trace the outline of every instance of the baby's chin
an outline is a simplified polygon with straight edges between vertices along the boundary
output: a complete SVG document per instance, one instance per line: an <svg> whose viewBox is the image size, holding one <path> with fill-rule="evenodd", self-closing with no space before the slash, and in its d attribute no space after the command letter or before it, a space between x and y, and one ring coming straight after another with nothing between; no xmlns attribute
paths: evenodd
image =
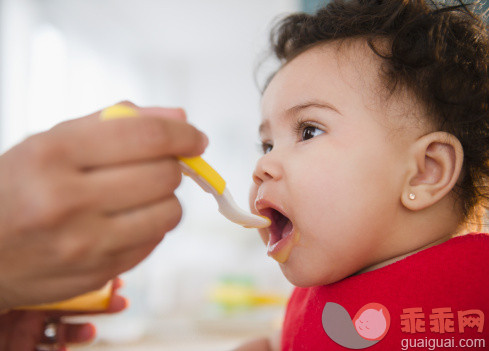
<svg viewBox="0 0 489 351"><path fill-rule="evenodd" d="M345 278L351 274L346 273L342 274L334 270L326 272L323 271L319 272L312 272L308 271L306 265L297 265L306 268L306 269L297 269L294 266L286 264L280 264L280 267L284 275L289 282L295 286L303 288L326 285L332 284Z"/></svg>
<svg viewBox="0 0 489 351"><path fill-rule="evenodd" d="M325 279L308 279L308 277L297 277L291 276L287 274L284 271L284 274L288 281L293 285L297 287L304 288L319 286L328 285L336 282L342 279L323 280Z"/></svg>

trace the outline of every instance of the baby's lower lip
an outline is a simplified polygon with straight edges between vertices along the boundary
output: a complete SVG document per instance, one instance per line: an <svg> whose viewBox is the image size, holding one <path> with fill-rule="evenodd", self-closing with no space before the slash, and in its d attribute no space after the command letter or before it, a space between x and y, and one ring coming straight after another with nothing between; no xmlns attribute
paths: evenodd
<svg viewBox="0 0 489 351"><path fill-rule="evenodd" d="M290 232L285 235L279 240L274 239L270 233L267 249L267 254L278 262L280 263L284 263L288 260L292 250L299 240L300 236L299 232L292 227Z"/></svg>

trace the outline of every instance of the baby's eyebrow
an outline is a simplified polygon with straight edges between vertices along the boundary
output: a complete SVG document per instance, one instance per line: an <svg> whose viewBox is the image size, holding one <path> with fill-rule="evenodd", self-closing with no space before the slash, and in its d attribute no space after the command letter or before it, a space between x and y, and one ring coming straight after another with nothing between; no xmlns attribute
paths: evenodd
<svg viewBox="0 0 489 351"><path fill-rule="evenodd" d="M340 111L337 108L330 104L326 102L315 100L311 100L313 101L310 101L293 106L287 109L286 112L287 115L292 115L296 114L302 110L312 107L320 108L325 109L331 110L341 115L342 115Z"/></svg>

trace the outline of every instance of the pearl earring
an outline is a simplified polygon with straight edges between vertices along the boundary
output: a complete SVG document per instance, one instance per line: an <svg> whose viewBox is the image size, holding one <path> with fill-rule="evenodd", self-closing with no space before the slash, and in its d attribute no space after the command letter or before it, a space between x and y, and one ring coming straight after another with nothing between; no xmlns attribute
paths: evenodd
<svg viewBox="0 0 489 351"><path fill-rule="evenodd" d="M414 200L416 197L414 193L410 193L408 197L409 197L410 200Z"/></svg>

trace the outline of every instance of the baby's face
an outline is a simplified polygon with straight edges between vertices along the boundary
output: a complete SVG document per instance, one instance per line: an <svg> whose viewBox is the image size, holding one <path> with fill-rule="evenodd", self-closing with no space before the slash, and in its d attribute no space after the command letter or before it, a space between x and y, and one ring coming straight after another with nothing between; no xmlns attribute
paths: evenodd
<svg viewBox="0 0 489 351"><path fill-rule="evenodd" d="M387 117L387 103L381 104L378 74L380 61L362 42L350 46L346 45L338 50L336 44L329 44L306 51L284 66L275 76L265 91L262 102L262 121L260 132L265 154L258 160L253 176L254 182L250 195L251 211L271 217L273 223L270 228L260 230L261 237L268 245L268 254L279 261L285 276L296 286L308 286L332 283L390 256L391 232L395 231L396 217L402 209L400 198L402 187L406 177L406 148L415 133L403 130L401 134L393 128L393 121ZM392 98L389 102L389 112L402 110L403 102Z"/></svg>

